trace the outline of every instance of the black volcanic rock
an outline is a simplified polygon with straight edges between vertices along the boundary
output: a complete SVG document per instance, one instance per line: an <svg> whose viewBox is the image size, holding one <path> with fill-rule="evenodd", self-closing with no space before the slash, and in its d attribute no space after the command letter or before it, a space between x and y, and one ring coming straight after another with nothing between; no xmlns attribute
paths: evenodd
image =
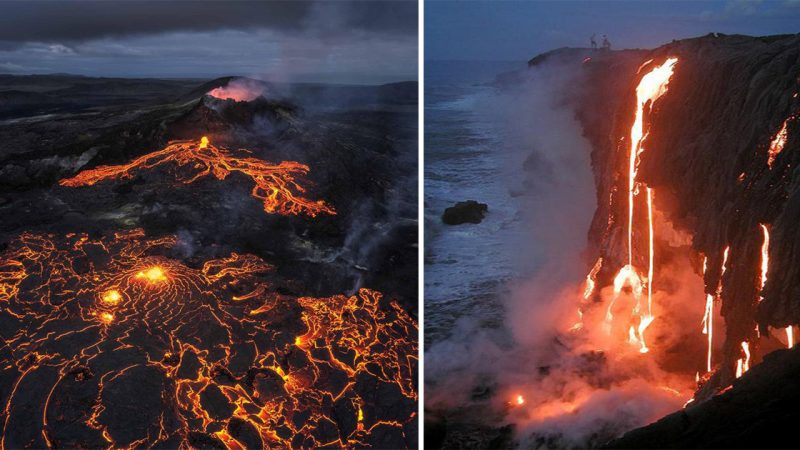
<svg viewBox="0 0 800 450"><path fill-rule="evenodd" d="M607 443L606 448L622 449L657 448L796 448L798 439L792 430L800 420L800 411L797 407L800 397L800 347L792 350L780 350L767 355L762 363L754 367L733 383L731 389L695 406L691 406L665 417L650 425L630 432L618 439Z"/></svg>
<svg viewBox="0 0 800 450"><path fill-rule="evenodd" d="M488 205L474 200L469 200L462 202L457 202L454 206L446 208L442 216L443 223L450 225L455 225L467 223L479 224L483 219L488 209Z"/></svg>
<svg viewBox="0 0 800 450"><path fill-rule="evenodd" d="M219 99L209 96L204 96L188 111L170 125L169 140L197 139L199 135L206 135L214 142L237 142L237 134L246 133L264 134L265 135L278 133L286 130L296 118L300 108L287 102L278 102L259 97L251 101L238 101L227 99Z"/></svg>

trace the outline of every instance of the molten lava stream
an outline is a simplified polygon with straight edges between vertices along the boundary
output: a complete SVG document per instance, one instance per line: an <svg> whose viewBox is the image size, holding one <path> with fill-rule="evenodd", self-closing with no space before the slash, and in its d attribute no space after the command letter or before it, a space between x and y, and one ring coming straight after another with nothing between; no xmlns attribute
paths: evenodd
<svg viewBox="0 0 800 450"><path fill-rule="evenodd" d="M237 157L227 150L212 146L206 137L202 137L200 141L183 141L172 143L165 148L142 156L127 164L112 166L99 166L93 169L81 171L73 177L60 180L59 185L70 187L90 186L108 179L131 179L140 171L152 169L170 163L189 171L188 175L178 177L178 181L184 184L189 184L208 175L212 175L219 180L223 180L236 171L250 178L255 183L250 194L263 202L264 212L285 215L296 215L303 214L314 217L321 213L334 215L335 211L323 201L313 201L302 197L306 189L299 183L298 178L306 175L310 169L306 165L291 161L285 161L278 164L272 164L253 157Z"/></svg>
<svg viewBox="0 0 800 450"><path fill-rule="evenodd" d="M713 335L714 305L715 300L720 298L722 294L722 280L726 271L730 248L728 245L723 252L723 258L720 270L720 274L714 295L710 294L706 294L706 299L704 315L702 322L702 333L706 335L708 344L707 351L707 361L706 372L712 372ZM708 258L706 257L703 262L703 272L704 280L707 269Z"/></svg>
<svg viewBox="0 0 800 450"><path fill-rule="evenodd" d="M790 116L783 122L781 127L770 143L768 150L768 161L767 161L769 169L771 170L777 157L782 151L786 143L788 134L787 127L789 121L795 117Z"/></svg>
<svg viewBox="0 0 800 450"><path fill-rule="evenodd" d="M769 265L769 253L770 237L768 227L761 223L760 226L763 236L760 254L761 258L760 264L759 285L758 287L759 293L756 299L756 304L760 303L764 300L761 292L766 284ZM736 373L736 378L742 377L740 376L749 370L751 354L750 343L746 341L742 341L741 346L743 357L737 360ZM757 326L756 327L756 333L760 335Z"/></svg>
<svg viewBox="0 0 800 450"><path fill-rule="evenodd" d="M770 237L769 235L769 231L766 225L760 224L763 234L763 242L761 248L761 264L760 281L759 292L762 291L766 283L769 265L769 247L770 243L769 241ZM763 297L759 294L758 302L763 301Z"/></svg>

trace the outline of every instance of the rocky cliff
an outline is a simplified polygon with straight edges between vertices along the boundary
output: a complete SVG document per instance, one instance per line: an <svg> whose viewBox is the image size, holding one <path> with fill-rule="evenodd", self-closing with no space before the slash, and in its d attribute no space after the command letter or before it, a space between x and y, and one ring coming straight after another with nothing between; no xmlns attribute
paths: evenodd
<svg viewBox="0 0 800 450"><path fill-rule="evenodd" d="M597 285L609 286L631 257L633 267L648 267L648 240L645 189L654 193L653 203L660 221L654 236L655 267L664 267L677 252L687 252L696 273L703 276L706 294L719 308L725 327L713 338L725 343L713 352L713 369L701 379L695 401L706 400L732 384L744 364L744 370L760 363L764 355L784 345L792 326L800 322L800 234L796 225L800 216L800 35L761 37L713 34L674 42L650 51L595 52L558 51L562 59L567 58L585 83L569 95L593 149L592 158L598 205L590 230L587 272L599 257L603 265L596 274ZM644 105L642 144L637 157L633 193L637 208L631 214L637 227L629 227L629 196L631 129L637 106L636 89L644 76L671 58L678 58L664 95ZM777 396L781 393L763 389L751 395ZM736 414L739 408L727 408L714 414ZM528 65L544 64L549 58L539 58ZM685 241L682 246L675 242L679 234ZM765 376L765 369L749 376ZM708 406L697 414L711 414ZM675 446L682 447L686 441L675 441ZM646 441L633 440L641 447Z"/></svg>

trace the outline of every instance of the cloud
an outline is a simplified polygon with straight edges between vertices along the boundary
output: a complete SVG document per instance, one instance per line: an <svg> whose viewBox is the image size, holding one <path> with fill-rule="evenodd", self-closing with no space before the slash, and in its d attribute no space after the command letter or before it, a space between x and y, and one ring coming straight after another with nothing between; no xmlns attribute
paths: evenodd
<svg viewBox="0 0 800 450"><path fill-rule="evenodd" d="M417 3L412 1L358 2L351 1L333 2L291 1L247 2L192 1L122 2L39 1L35 2L5 2L0 20L0 41L17 42L78 42L103 38L177 32L268 29L290 32L308 31L310 25L318 25L321 21L317 14L320 10L326 14L322 19L329 27L341 30L355 29L390 34L416 34Z"/></svg>
<svg viewBox="0 0 800 450"><path fill-rule="evenodd" d="M758 13L763 2L763 0L729 0L725 6L725 12L734 15L752 16Z"/></svg>
<svg viewBox="0 0 800 450"><path fill-rule="evenodd" d="M234 31L180 32L93 40L62 47L57 44L28 43L12 48L0 48L0 60L29 68L29 72L44 73L76 73L93 76L208 77L238 75L260 78L272 81L307 81L374 84L416 79L417 53L416 36L386 36L364 31L351 31L348 35L324 40L300 35L287 35L275 30Z"/></svg>
<svg viewBox="0 0 800 450"><path fill-rule="evenodd" d="M22 66L18 64L7 62L0 62L0 71L11 72L20 72L25 70L25 67Z"/></svg>
<svg viewBox="0 0 800 450"><path fill-rule="evenodd" d="M44 44L40 46L34 46L33 51L45 53L49 53L59 55L66 55L75 54L75 51L71 48L67 46L60 44Z"/></svg>
<svg viewBox="0 0 800 450"><path fill-rule="evenodd" d="M37 73L60 72L99 76L205 77L239 75L282 81L311 81L371 84L416 79L417 51L417 3L412 1L358 2L353 1L283 2L213 2L203 1L181 2L21 2L5 3L0 18L0 60L21 67L34 67Z"/></svg>

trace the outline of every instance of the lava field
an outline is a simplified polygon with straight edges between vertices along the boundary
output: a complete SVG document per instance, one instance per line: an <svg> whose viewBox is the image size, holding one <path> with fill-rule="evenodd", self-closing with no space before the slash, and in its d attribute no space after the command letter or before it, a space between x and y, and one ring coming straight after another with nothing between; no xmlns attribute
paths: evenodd
<svg viewBox="0 0 800 450"><path fill-rule="evenodd" d="M379 145L371 145L387 124L405 122L405 113L385 104L375 114L385 118L377 122L354 101L335 110L298 112L299 108L260 99L249 102L214 99L203 94L228 82L224 79L200 86L182 82L179 96L137 99L139 111L121 121L119 104L86 105L97 113L89 117L65 101L56 120L38 118L32 113L2 122L2 133L16 136L2 156L3 245L0 249L0 317L3 343L0 391L3 407L1 448L414 448L417 440L417 330L414 295L408 281L387 276L416 272L416 235L395 227L411 227L405 213L385 206L399 182L416 168L386 170L364 190L351 176L337 177L337 167L352 175L365 160L377 167L395 160L404 138L389 133ZM33 148L24 136L52 126L85 133L76 143L48 142Z"/></svg>

